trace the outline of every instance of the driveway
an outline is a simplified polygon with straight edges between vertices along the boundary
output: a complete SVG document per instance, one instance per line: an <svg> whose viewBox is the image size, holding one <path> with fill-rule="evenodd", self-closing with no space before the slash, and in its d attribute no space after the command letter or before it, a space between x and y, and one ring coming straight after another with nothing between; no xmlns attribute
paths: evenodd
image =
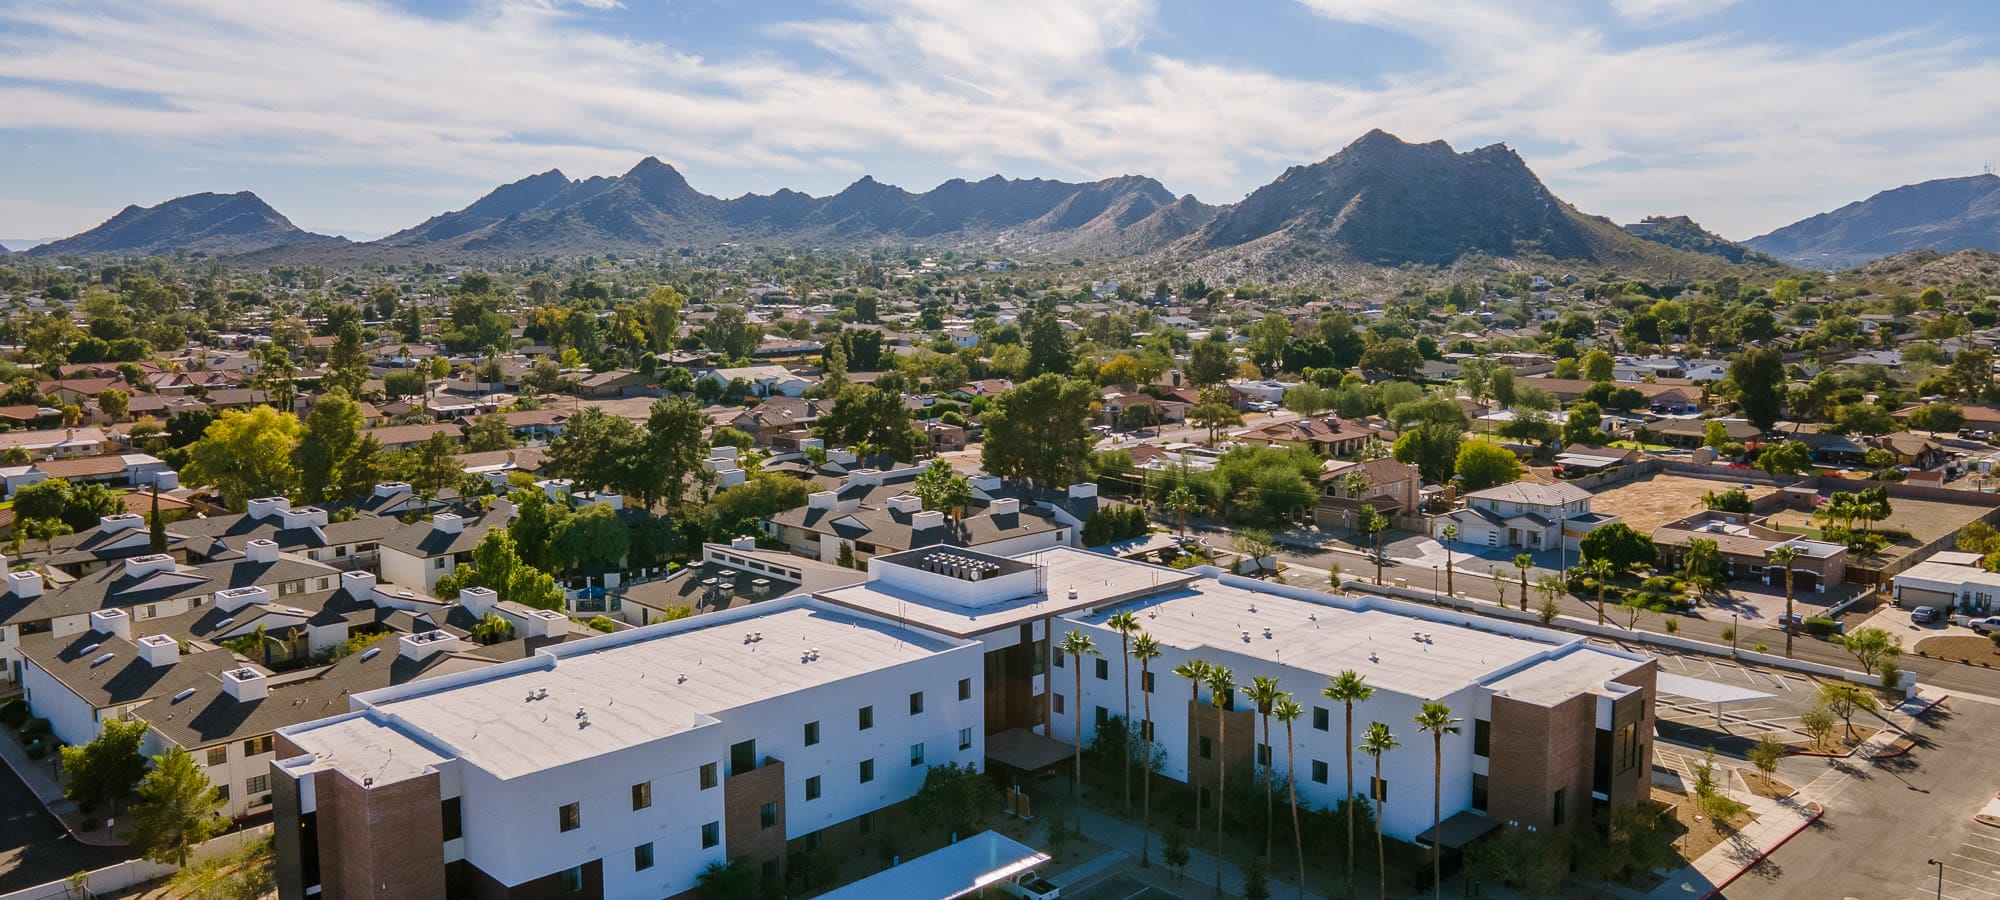
<svg viewBox="0 0 2000 900"><path fill-rule="evenodd" d="M0 893L10 892L62 879L80 870L99 868L129 859L134 855L124 848L101 848L79 844L68 835L57 821L45 811L32 793L9 768L0 764Z"/></svg>

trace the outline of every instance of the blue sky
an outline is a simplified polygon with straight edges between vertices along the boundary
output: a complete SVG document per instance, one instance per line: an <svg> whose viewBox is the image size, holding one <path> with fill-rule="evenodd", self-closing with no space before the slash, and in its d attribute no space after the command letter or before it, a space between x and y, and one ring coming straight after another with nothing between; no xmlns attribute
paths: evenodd
<svg viewBox="0 0 2000 900"><path fill-rule="evenodd" d="M1990 0L1938 0L1920 5L1836 0L1541 0L1515 3L1466 0L810 0L0 0L0 239L41 238L87 229L123 207L199 191L254 190L304 228L368 237L465 205L495 185L554 167L574 177L622 172L646 154L674 163L698 189L721 196L788 187L824 195L866 174L919 191L951 177L1048 177L1076 180L1142 173L1209 202L1232 202L1291 165L1319 160L1376 126L1415 141L1443 139L1462 149L1501 141L1517 149L1556 192L1584 210L1627 222L1648 214L1685 214L1739 240L1902 183L1976 173L2000 155L2000 12Z"/></svg>

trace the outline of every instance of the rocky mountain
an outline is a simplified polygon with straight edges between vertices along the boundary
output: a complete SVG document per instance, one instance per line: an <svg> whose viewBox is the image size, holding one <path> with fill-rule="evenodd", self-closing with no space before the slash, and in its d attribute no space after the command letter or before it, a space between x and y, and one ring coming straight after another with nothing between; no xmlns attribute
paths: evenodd
<svg viewBox="0 0 2000 900"><path fill-rule="evenodd" d="M1985 250L1967 249L1947 254L1929 250L1910 251L1873 260L1864 265L1841 273L1842 282L1856 282L1873 285L1899 285L1914 293L1926 287L1972 285L1988 293L2000 292L2000 253Z"/></svg>
<svg viewBox="0 0 2000 900"><path fill-rule="evenodd" d="M1441 140L1415 145L1376 129L1322 162L1290 169L1234 206L1225 208L1174 246L1174 251L1225 253L1262 260L1313 259L1324 267L1425 265L1451 266L1468 257L1536 258L1689 272L1712 267L1714 261L1636 238L1604 219L1583 214L1553 195L1515 152L1499 144L1458 153Z"/></svg>
<svg viewBox="0 0 2000 900"><path fill-rule="evenodd" d="M1873 259L1912 250L1931 250L1943 253L1967 249L2000 250L2000 176L1984 174L1975 176L1933 180L1880 192L1869 198L1806 219L1744 242L1749 247L1801 267L1836 269L1859 265Z"/></svg>
<svg viewBox="0 0 2000 900"><path fill-rule="evenodd" d="M312 242L345 242L341 239L305 232L254 194L246 191L232 194L201 193L177 198L146 209L131 205L97 227L71 237L36 246L26 252L34 256L110 253L143 255L182 252L233 254Z"/></svg>
<svg viewBox="0 0 2000 900"><path fill-rule="evenodd" d="M1622 226L1627 232L1643 239L1688 251L1719 257L1734 263L1749 261L1776 262L1769 257L1706 230L1687 216L1650 216L1640 222Z"/></svg>
<svg viewBox="0 0 2000 900"><path fill-rule="evenodd" d="M1149 249L1187 233L1189 217L1205 217L1205 207L1193 202L1151 221L1179 201L1154 180L1131 176L1084 184L1039 179L1015 180L994 176L974 183L956 178L920 194L864 177L833 196L817 197L789 190L724 200L698 192L672 167L651 156L621 176L574 181L554 170L498 188L464 209L440 215L382 240L383 246L442 247L493 252L596 252L608 249L651 250L740 239L824 244L880 241L1013 242L1071 247L1103 243L1123 253Z"/></svg>

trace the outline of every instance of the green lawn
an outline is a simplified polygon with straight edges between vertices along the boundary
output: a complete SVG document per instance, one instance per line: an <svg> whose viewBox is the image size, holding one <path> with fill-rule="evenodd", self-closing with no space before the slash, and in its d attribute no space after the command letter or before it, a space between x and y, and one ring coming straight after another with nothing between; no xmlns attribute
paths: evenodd
<svg viewBox="0 0 2000 900"><path fill-rule="evenodd" d="M1644 443L1627 440L1613 441L1608 446L1612 448L1627 449L1637 449L1649 452L1657 452L1672 449L1668 445Z"/></svg>

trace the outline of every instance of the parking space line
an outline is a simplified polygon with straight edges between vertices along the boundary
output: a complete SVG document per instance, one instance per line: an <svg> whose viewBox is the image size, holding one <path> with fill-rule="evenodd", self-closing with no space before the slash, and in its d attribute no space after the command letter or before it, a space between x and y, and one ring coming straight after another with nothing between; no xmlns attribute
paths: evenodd
<svg viewBox="0 0 2000 900"><path fill-rule="evenodd" d="M1952 854L1983 865L1990 866L2000 865L2000 861L1980 859L1959 851L1968 850L2000 856L2000 851L1991 850L1968 845L1962 847Z"/></svg>

